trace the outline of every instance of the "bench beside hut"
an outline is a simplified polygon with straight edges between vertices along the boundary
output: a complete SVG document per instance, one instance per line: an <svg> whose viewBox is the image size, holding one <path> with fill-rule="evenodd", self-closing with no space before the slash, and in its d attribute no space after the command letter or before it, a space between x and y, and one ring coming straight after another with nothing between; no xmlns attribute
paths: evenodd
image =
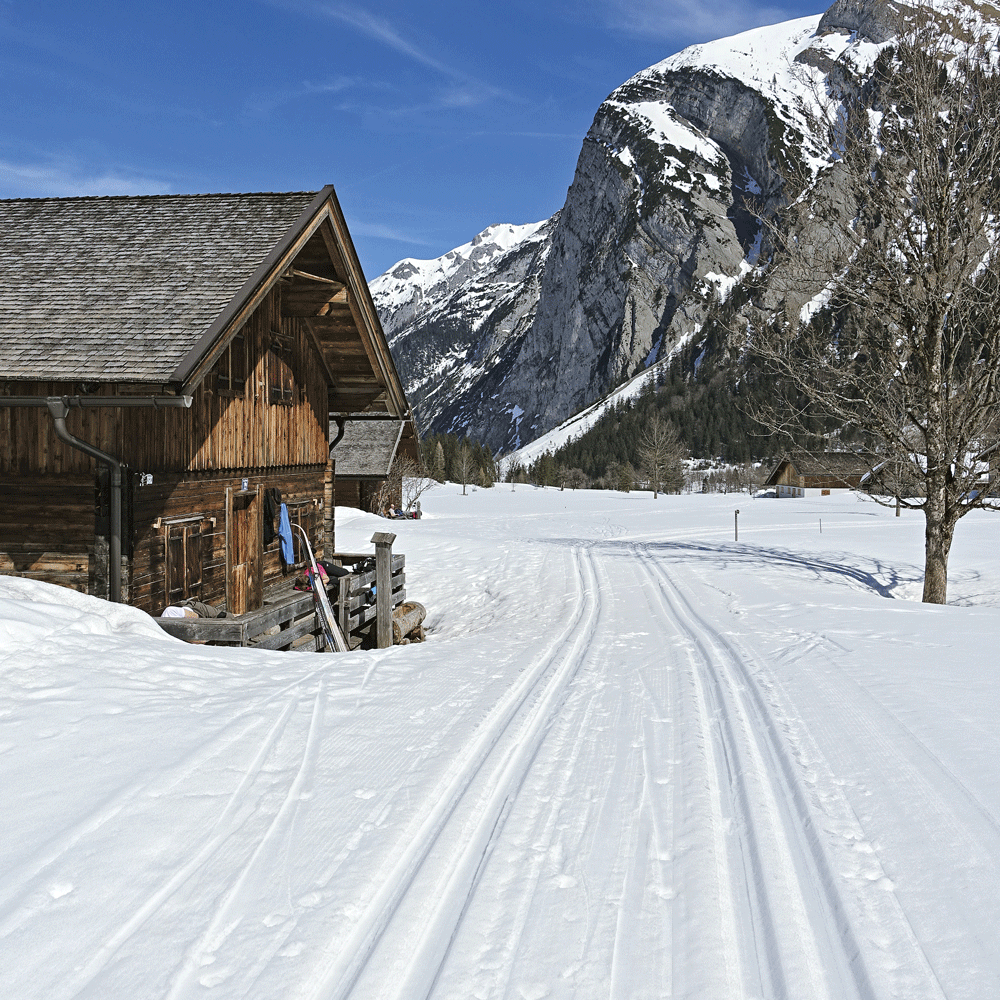
<svg viewBox="0 0 1000 1000"><path fill-rule="evenodd" d="M280 562L278 541L265 541L265 506L276 489L318 553L334 554L334 470L328 434L331 421L348 414L378 415L402 425L415 452L412 416L333 188L317 192L0 200L0 229L5 233L0 284L0 572L42 580L158 613L166 606L192 597L242 616L263 608L265 596L305 562L298 546L291 567Z"/></svg>

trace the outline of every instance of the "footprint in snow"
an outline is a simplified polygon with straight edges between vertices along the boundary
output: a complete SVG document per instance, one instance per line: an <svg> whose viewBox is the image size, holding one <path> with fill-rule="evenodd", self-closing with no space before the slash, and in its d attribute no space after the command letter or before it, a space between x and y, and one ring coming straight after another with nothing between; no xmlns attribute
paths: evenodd
<svg viewBox="0 0 1000 1000"><path fill-rule="evenodd" d="M233 971L229 969L220 969L220 970L204 976L199 979L199 984L207 988L212 988L220 984L233 975Z"/></svg>
<svg viewBox="0 0 1000 1000"><path fill-rule="evenodd" d="M523 1000L541 1000L550 995L550 989L546 986L542 984L533 984L526 986L519 986L518 991Z"/></svg>

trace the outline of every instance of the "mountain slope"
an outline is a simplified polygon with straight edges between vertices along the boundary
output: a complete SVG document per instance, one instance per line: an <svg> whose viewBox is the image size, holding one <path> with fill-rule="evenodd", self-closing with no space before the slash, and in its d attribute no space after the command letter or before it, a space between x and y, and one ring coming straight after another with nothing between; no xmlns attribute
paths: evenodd
<svg viewBox="0 0 1000 1000"><path fill-rule="evenodd" d="M437 262L404 262L371 284L397 360L424 428L466 433L502 450L520 447L571 417L699 332L717 306L757 262L761 238L754 211L770 212L783 201L782 166L796 161L826 184L822 168L830 159L829 145L808 126L813 113L836 107L838 93L861 84L897 16L910 17L916 8L874 0L839 0L827 12L692 47L637 74L602 102L584 142L564 208L548 221L528 227L494 227ZM974 18L996 21L996 7L938 1L923 7L955 34ZM420 311L398 304L420 302Z"/></svg>
<svg viewBox="0 0 1000 1000"><path fill-rule="evenodd" d="M494 400L485 403L485 386L516 364L517 350L534 317L539 295L539 279L551 247L551 233L558 216L541 223L517 226L503 224L492 226L464 245L432 261L404 260L369 284L407 393L425 430L467 433L478 412L503 406Z"/></svg>

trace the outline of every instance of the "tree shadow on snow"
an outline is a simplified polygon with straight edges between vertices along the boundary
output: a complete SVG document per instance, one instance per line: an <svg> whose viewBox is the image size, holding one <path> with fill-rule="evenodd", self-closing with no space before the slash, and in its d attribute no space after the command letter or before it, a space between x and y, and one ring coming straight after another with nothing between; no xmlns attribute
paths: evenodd
<svg viewBox="0 0 1000 1000"><path fill-rule="evenodd" d="M633 557L641 551L659 562L669 564L688 563L695 559L713 563L713 568L721 570L738 567L745 570L772 570L779 568L803 572L819 580L838 580L893 600L900 588L910 588L914 585L922 586L923 572L919 567L894 565L868 557L869 568L851 564L846 560L864 558L852 553L844 553L845 562L779 548L743 545L739 543L717 544L706 542L680 541L647 542L584 539L550 539L557 544L590 546L593 550L616 556Z"/></svg>

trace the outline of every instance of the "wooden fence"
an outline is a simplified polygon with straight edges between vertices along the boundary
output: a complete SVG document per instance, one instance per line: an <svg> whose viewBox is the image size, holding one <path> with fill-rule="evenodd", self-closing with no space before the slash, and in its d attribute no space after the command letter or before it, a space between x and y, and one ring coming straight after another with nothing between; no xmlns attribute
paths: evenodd
<svg viewBox="0 0 1000 1000"><path fill-rule="evenodd" d="M405 599L405 555L390 552L395 535L378 532L375 537L376 553L334 553L328 560L352 570L351 574L340 578L338 598L334 608L340 627L352 649L362 645L383 648L393 644L392 613ZM265 597L263 608L239 616L217 619L193 618L155 618L165 632L190 642L280 650L323 651L326 645L311 592L285 591Z"/></svg>

